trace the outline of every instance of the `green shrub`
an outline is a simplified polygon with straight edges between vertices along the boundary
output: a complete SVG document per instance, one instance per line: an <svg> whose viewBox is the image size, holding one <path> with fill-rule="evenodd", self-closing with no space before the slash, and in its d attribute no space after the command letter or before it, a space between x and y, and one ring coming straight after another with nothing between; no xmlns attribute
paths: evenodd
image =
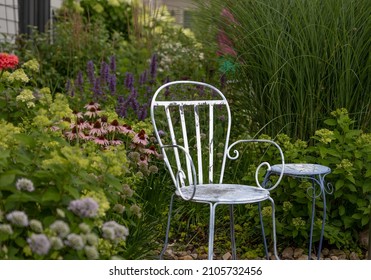
<svg viewBox="0 0 371 280"><path fill-rule="evenodd" d="M109 259L114 257L127 258L142 258L151 253L155 244L148 246L146 239L141 241L140 237L153 238L157 234L147 228L151 225L141 208L141 199L134 190L141 185L145 176L149 178L159 170L150 159L156 156L151 140L144 130L150 126L144 122L136 122L132 128L114 120L118 115L106 109L103 115L97 103L86 106L86 112L71 111L66 96L57 92L53 99L49 88L39 89L31 85L35 80L23 74L28 80L14 85L9 79L14 72L2 71L2 79L6 79L3 90L8 93L5 107L1 106L0 153L0 257L10 259ZM22 93L25 87L30 91L32 106L19 107L17 100L18 92ZM129 239L135 240L138 250L125 250L134 247L126 243ZM58 228L63 228L63 236L59 233ZM99 129L91 124L101 124ZM90 107L96 108L94 113ZM137 229L141 223L141 230Z"/></svg>
<svg viewBox="0 0 371 280"><path fill-rule="evenodd" d="M325 121L326 128L318 129L313 137L314 145L307 148L306 143L300 140L295 141L283 134L278 135L275 141L283 148L286 163L316 163L330 167L332 172L326 176L327 206L327 214L325 232L325 244L335 245L339 248L356 248L359 233L366 229L369 222L371 186L370 159L371 139L370 134L351 128L354 121L349 116L348 112L343 108L332 112L332 118ZM311 214L311 198L307 190L311 187L311 183L305 180L301 180L288 177L284 177L281 185L271 193L276 202L277 232L280 240L284 240L286 245L294 244L300 246L306 243L308 239ZM322 199L316 199L316 215L314 227L314 241L318 241L320 235L323 205ZM251 177L257 165L248 165L246 164L246 176L241 179L245 180ZM279 155L267 151L268 163ZM247 151L252 158L257 154L253 148ZM257 210L254 210L255 221L258 222ZM269 214L265 221L269 223ZM262 138L269 138L264 134Z"/></svg>

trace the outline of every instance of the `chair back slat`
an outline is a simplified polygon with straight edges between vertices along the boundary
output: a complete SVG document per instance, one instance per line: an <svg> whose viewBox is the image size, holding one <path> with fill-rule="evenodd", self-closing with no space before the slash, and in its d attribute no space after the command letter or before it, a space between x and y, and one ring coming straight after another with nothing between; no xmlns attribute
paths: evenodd
<svg viewBox="0 0 371 280"><path fill-rule="evenodd" d="M187 152L189 153L189 147L187 131L185 116L184 111L184 107L183 105L179 105L179 111L181 124L182 130L182 134L184 143L184 147ZM188 157L186 157L186 163L188 178L190 186L192 183L193 185L193 178L192 174L190 161Z"/></svg>
<svg viewBox="0 0 371 280"><path fill-rule="evenodd" d="M209 183L213 183L213 179L214 151L214 106L213 104L209 104L209 165L208 169L209 177Z"/></svg>
<svg viewBox="0 0 371 280"><path fill-rule="evenodd" d="M202 166L203 168L202 160L202 156L201 137L200 127L199 114L199 109L198 105L195 105L194 108L195 123L196 135L196 149L197 153L198 173L198 183L201 184L203 183L203 173Z"/></svg>
<svg viewBox="0 0 371 280"><path fill-rule="evenodd" d="M170 110L169 106L165 106L165 110L166 116L168 123L170 134L171 139L171 143L174 145L177 145L177 143L173 126L172 121ZM182 170L182 168L180 160L179 153L177 148L174 148L174 151L175 159L178 170Z"/></svg>

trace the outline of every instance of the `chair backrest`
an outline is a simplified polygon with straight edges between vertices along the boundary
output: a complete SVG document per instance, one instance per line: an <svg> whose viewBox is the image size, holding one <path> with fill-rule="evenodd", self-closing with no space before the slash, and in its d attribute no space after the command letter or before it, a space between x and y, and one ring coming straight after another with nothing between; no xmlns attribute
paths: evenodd
<svg viewBox="0 0 371 280"><path fill-rule="evenodd" d="M195 184L221 183L224 175L226 159L226 149L228 148L231 124L231 115L228 103L222 92L213 86L205 83L193 81L175 81L164 84L155 92L150 106L151 112L151 118L157 139L161 147L165 162L175 184L188 185Z"/></svg>

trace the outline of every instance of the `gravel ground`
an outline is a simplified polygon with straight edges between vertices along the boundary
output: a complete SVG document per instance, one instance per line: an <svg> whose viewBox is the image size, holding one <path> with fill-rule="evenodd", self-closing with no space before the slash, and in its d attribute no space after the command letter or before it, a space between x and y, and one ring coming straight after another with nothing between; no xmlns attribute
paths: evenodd
<svg viewBox="0 0 371 280"><path fill-rule="evenodd" d="M165 254L164 259L175 260L205 260L208 256L206 251L201 249L201 253L199 253L200 250L189 248L185 250L178 250L170 244ZM360 255L355 252L347 252L337 249L331 249L323 248L320 258L322 260L356 260L367 259L368 254L366 251L364 254ZM288 247L278 254L281 260L308 260L308 255L304 253L306 250L299 248ZM231 260L231 252L226 252L222 254L215 254L214 259L221 260ZM312 259L317 259L316 255L312 253ZM275 259L272 253L269 253L271 259Z"/></svg>

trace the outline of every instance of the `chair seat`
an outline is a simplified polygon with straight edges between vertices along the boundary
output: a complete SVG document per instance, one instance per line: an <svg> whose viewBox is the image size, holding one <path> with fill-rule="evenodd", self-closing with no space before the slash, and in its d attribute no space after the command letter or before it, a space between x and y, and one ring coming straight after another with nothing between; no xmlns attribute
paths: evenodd
<svg viewBox="0 0 371 280"><path fill-rule="evenodd" d="M245 185L231 184L204 184L196 186L196 191L192 201L201 202L216 202L226 204L232 204L247 203L258 202L266 200L269 196L269 192L265 189L252 186ZM193 186L187 186L181 188L182 193L185 198L191 197L193 190ZM176 191L176 194L180 196L179 191Z"/></svg>

